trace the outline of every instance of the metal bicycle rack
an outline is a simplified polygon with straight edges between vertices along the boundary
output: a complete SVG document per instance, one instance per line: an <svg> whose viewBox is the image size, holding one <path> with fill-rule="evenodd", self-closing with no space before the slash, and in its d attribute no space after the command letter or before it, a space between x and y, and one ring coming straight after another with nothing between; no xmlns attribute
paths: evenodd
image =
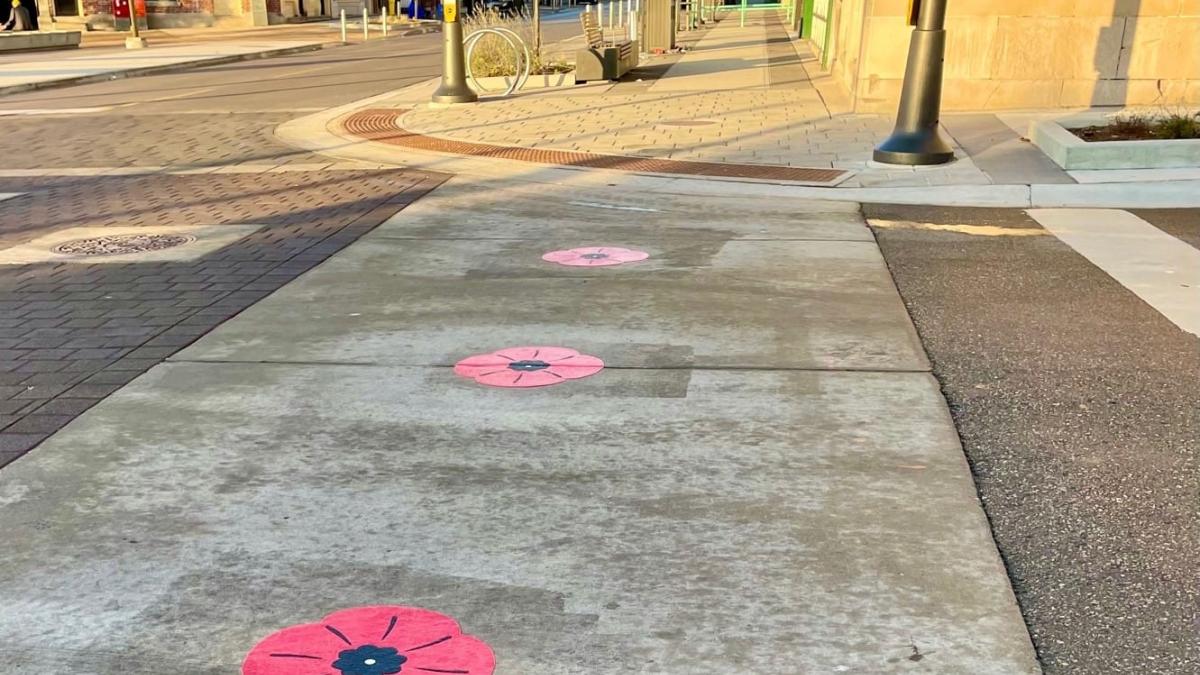
<svg viewBox="0 0 1200 675"><path fill-rule="evenodd" d="M515 32L506 28L490 27L479 29L468 35L464 41L465 49L466 73L468 79L479 93L488 93L487 89L480 84L471 71L472 54L480 39L489 34L498 36L506 41L515 54L516 72L511 83L502 95L507 96L524 86L529 77L532 61L531 55L528 47L524 40Z"/></svg>

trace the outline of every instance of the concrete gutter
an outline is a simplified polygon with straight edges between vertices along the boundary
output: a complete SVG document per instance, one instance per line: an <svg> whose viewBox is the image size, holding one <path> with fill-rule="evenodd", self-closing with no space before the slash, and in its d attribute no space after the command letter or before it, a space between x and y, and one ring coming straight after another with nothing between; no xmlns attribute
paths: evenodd
<svg viewBox="0 0 1200 675"><path fill-rule="evenodd" d="M660 174L633 174L609 170L525 163L414 150L367 141L340 133L337 120L360 109L397 104L399 98L430 86L426 82L292 120L277 127L274 135L286 144L339 159L444 172L461 175L550 184L592 182L603 185L620 176L623 184L643 191L680 194L771 197L783 196L836 201L948 206L1126 208L1200 208L1200 180L1139 183L953 185L938 186L833 188L804 186L791 183L709 176L697 177Z"/></svg>
<svg viewBox="0 0 1200 675"><path fill-rule="evenodd" d="M104 72L0 87L0 96L16 94L31 91L65 87L121 79L184 71L204 67L260 59L270 58L320 50L331 43L313 43L304 45L246 53L204 58L183 62Z"/></svg>

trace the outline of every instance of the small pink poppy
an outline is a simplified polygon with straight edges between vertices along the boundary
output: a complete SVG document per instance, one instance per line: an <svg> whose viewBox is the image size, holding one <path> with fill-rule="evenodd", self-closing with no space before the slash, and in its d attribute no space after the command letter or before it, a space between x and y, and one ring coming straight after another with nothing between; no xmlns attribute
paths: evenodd
<svg viewBox="0 0 1200 675"><path fill-rule="evenodd" d="M603 360L593 356L582 354L575 350L561 347L528 346L509 348L465 358L455 365L454 372L460 376L472 378L477 382L486 385L500 387L534 387L558 384L567 380L583 378L595 374L604 368Z"/></svg>
<svg viewBox="0 0 1200 675"><path fill-rule="evenodd" d="M644 260L649 258L649 253L642 251L616 247L583 247L573 249L548 252L542 256L543 260L567 266L608 266Z"/></svg>
<svg viewBox="0 0 1200 675"><path fill-rule="evenodd" d="M324 618L321 622L288 627L264 638L248 654L242 666L243 675L356 675L431 674L492 675L495 665L494 654L487 644L472 636L462 634L456 620L442 614L421 608L398 606L370 606L339 611Z"/></svg>

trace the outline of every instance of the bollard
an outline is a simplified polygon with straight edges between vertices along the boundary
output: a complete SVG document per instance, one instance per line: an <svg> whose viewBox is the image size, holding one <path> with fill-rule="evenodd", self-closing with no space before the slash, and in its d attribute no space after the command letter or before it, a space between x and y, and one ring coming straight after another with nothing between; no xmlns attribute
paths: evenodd
<svg viewBox="0 0 1200 675"><path fill-rule="evenodd" d="M942 138L939 129L946 33L944 27L948 0L926 0L918 5L919 15L911 38L895 128L890 136L874 150L873 157L875 161L888 164L917 165L943 164L954 160L954 149Z"/></svg>
<svg viewBox="0 0 1200 675"><path fill-rule="evenodd" d="M368 8L365 3L362 7L362 13L363 35L364 40L369 40L369 17Z"/></svg>
<svg viewBox="0 0 1200 675"><path fill-rule="evenodd" d="M386 38L388 34L388 14L386 6L381 9L381 21L383 36Z"/></svg>
<svg viewBox="0 0 1200 675"><path fill-rule="evenodd" d="M346 13L344 7L340 12L340 21L341 41L343 44L347 43L347 28Z"/></svg>
<svg viewBox="0 0 1200 675"><path fill-rule="evenodd" d="M443 70L440 87L433 94L432 101L436 103L468 103L478 101L478 95L467 85L462 24L459 19L458 0L443 0Z"/></svg>

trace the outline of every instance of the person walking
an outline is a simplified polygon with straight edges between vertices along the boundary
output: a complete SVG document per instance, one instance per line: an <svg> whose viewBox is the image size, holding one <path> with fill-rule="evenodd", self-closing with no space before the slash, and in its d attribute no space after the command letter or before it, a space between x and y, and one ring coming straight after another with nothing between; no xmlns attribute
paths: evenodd
<svg viewBox="0 0 1200 675"><path fill-rule="evenodd" d="M16 32L34 30L31 16L29 12L22 4L21 0L12 0L11 4L12 8L7 22L4 23L3 30Z"/></svg>

